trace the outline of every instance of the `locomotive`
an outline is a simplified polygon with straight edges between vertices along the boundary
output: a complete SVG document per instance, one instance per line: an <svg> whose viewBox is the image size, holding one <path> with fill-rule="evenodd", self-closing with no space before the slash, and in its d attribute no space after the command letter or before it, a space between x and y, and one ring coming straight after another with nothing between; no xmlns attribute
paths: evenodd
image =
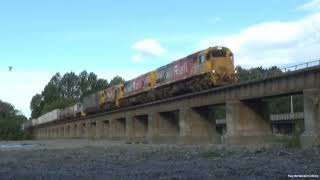
<svg viewBox="0 0 320 180"><path fill-rule="evenodd" d="M237 78L234 63L234 56L230 49L226 47L217 46L215 47L210 47L206 49L189 55L185 57L172 62L157 69L139 76L122 84L117 85L92 94L84 98L83 101L59 111L60 115L54 120L69 118L74 118L78 116L82 116L115 109L149 102L167 98L183 94L190 93L237 82Z"/></svg>

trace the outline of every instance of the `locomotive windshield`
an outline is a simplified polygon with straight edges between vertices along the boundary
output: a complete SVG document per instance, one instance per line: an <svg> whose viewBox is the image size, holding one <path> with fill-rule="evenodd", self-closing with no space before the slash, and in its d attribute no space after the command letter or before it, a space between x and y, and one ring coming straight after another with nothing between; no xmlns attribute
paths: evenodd
<svg viewBox="0 0 320 180"><path fill-rule="evenodd" d="M212 57L226 57L226 51L222 49L216 49L218 50L213 50L211 54Z"/></svg>

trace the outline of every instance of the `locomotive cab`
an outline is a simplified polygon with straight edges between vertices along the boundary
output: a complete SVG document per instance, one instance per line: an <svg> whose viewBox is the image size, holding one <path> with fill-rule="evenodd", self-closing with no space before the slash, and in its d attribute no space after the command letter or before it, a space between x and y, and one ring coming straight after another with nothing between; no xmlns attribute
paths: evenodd
<svg viewBox="0 0 320 180"><path fill-rule="evenodd" d="M215 85L220 85L237 82L236 81L236 76L234 68L234 56L230 49L229 49L225 47L218 46L214 47L211 47L207 49L200 52L198 56L198 61L201 71L206 73L210 73L211 79Z"/></svg>
<svg viewBox="0 0 320 180"><path fill-rule="evenodd" d="M125 91L124 93L125 89L124 91L125 87L124 89L124 84L120 84L116 86L116 88L115 93L116 97L115 101L116 107L119 107L119 99L121 99L124 95Z"/></svg>

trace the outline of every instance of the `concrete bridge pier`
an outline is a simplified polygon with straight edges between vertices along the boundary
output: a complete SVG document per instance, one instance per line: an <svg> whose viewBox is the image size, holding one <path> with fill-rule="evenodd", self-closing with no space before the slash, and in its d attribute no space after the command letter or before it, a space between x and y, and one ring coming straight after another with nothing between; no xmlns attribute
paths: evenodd
<svg viewBox="0 0 320 180"><path fill-rule="evenodd" d="M126 120L124 120L126 128L125 129L125 139L126 143L133 143L134 141L134 132L133 121L134 117L131 115L129 114L128 113L124 119ZM120 138L122 137L117 137Z"/></svg>
<svg viewBox="0 0 320 180"><path fill-rule="evenodd" d="M101 137L105 139L109 139L110 137L110 120L106 120L102 121L102 130L101 134L102 133Z"/></svg>
<svg viewBox="0 0 320 180"><path fill-rule="evenodd" d="M153 112L149 112L148 115L149 122L148 123L148 128L147 139L149 143L177 143L178 141L179 133L180 131L178 115L179 111L159 112L155 111Z"/></svg>
<svg viewBox="0 0 320 180"><path fill-rule="evenodd" d="M126 138L126 118L124 117L120 118L112 119L111 122L111 139L114 140L120 140Z"/></svg>
<svg viewBox="0 0 320 180"><path fill-rule="evenodd" d="M56 125L54 128L55 131L54 136L55 138L59 138L59 129Z"/></svg>
<svg viewBox="0 0 320 180"><path fill-rule="evenodd" d="M69 125L68 123L65 127L65 138L70 138L71 136L70 137L71 131L70 123Z"/></svg>
<svg viewBox="0 0 320 180"><path fill-rule="evenodd" d="M77 123L73 123L72 126L72 138L77 138L78 136L78 129L77 125L78 127Z"/></svg>
<svg viewBox="0 0 320 180"><path fill-rule="evenodd" d="M79 129L78 130L80 133L80 137L83 138L87 138L87 123L83 121L81 122L80 122L78 127Z"/></svg>
<svg viewBox="0 0 320 180"><path fill-rule="evenodd" d="M101 121L96 121L96 128L95 132L96 130L96 134L95 138L97 139L101 139L103 136L103 122Z"/></svg>
<svg viewBox="0 0 320 180"><path fill-rule="evenodd" d="M53 127L49 127L49 133L50 131L49 136L49 138L53 139L54 137L54 128Z"/></svg>
<svg viewBox="0 0 320 180"><path fill-rule="evenodd" d="M64 138L64 128L63 124L60 128L59 136L60 138Z"/></svg>
<svg viewBox="0 0 320 180"><path fill-rule="evenodd" d="M139 115L135 116L127 117L127 135L128 141L133 142L140 143L144 143L147 141L148 129L149 120L148 118L148 114L144 114L146 115Z"/></svg>
<svg viewBox="0 0 320 180"><path fill-rule="evenodd" d="M42 128L41 128L37 130L37 137L41 139L42 137Z"/></svg>
<svg viewBox="0 0 320 180"><path fill-rule="evenodd" d="M226 118L227 132L225 136L223 137L223 141L228 144L237 144L264 143L272 140L272 133L270 125L266 118L267 108L266 103L259 100L242 101L236 100L226 102Z"/></svg>
<svg viewBox="0 0 320 180"><path fill-rule="evenodd" d="M184 108L179 110L179 123L180 131L179 138L180 143L186 144L209 143L220 143L220 135L216 132L216 128L213 110L208 107L197 107L195 108Z"/></svg>
<svg viewBox="0 0 320 180"><path fill-rule="evenodd" d="M88 124L88 138L93 139L95 139L97 135L97 125L96 121L89 121Z"/></svg>
<svg viewBox="0 0 320 180"><path fill-rule="evenodd" d="M81 123L77 123L77 138L81 138L82 136L82 132L83 126L82 128L82 123L80 122Z"/></svg>
<svg viewBox="0 0 320 180"><path fill-rule="evenodd" d="M303 91L304 99L304 124L305 130L302 134L300 138L301 146L306 147L320 144L320 130L319 132L320 126L320 89L309 89Z"/></svg>

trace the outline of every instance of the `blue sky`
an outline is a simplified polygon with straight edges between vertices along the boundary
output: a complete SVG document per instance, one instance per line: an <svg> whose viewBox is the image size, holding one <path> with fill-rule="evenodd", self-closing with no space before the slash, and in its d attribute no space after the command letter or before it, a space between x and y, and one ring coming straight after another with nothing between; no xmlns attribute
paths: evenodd
<svg viewBox="0 0 320 180"><path fill-rule="evenodd" d="M109 79L115 75L119 75L129 79L208 46L223 45L230 47L236 53L236 63L247 67L254 66L269 66L275 64L282 66L301 62L319 57L316 51L319 46L320 32L319 12L320 8L320 0L280 0L256 1L252 0L236 1L227 0L223 1L204 0L192 1L173 0L151 1L143 0L137 1L121 0L117 1L97 0L72 0L38 1L34 0L24 1L17 1L13 0L0 2L0 84L6 84L7 88L0 89L0 99L10 102L28 116L30 116L29 103L33 94L40 93L44 86L55 72L79 71L84 70L96 72L100 77ZM13 72L8 73L8 66L14 66Z"/></svg>

